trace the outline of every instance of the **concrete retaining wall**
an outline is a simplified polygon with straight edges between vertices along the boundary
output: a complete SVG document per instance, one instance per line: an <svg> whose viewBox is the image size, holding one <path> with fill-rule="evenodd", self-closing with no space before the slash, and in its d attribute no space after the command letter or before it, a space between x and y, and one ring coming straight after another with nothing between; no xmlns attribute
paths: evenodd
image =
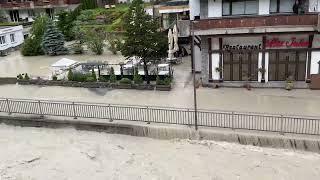
<svg viewBox="0 0 320 180"><path fill-rule="evenodd" d="M171 85L167 86L163 85L159 85L149 84L150 85L144 84L140 85L130 84L120 84L104 82L84 82L66 81L62 81L42 80L18 80L18 84L23 85L30 85L49 86L55 86L74 87L94 88L105 88L124 89L130 89L149 90L150 90L171 91Z"/></svg>
<svg viewBox="0 0 320 180"><path fill-rule="evenodd" d="M0 85L7 84L16 84L17 82L17 78L15 77L0 77Z"/></svg>
<svg viewBox="0 0 320 180"><path fill-rule="evenodd" d="M206 140L223 141L248 145L278 148L293 149L320 153L320 136L294 135L288 134L282 135L275 133L251 131L237 131L229 129L205 128L201 128L196 132L193 127L173 125L153 124L149 124L125 121L105 122L107 121L102 122L71 120L44 119L34 116L35 117L25 116L16 117L10 116L0 116L0 123L4 123L8 125L32 127L62 128L67 127L72 127L79 130L83 130L113 133L152 138L159 139L185 139Z"/></svg>

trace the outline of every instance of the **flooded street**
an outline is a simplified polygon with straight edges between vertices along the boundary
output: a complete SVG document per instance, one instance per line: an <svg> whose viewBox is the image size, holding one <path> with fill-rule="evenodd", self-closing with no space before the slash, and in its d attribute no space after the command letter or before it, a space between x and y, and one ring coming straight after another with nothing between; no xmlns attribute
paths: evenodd
<svg viewBox="0 0 320 180"><path fill-rule="evenodd" d="M78 131L72 128L60 129L54 129L23 127L16 127L0 125L0 180L16 180L29 179L48 180L67 179L86 180L90 179L135 180L141 179L152 180L246 180L273 180L277 179L286 180L318 180L320 175L320 154L279 149L264 148L222 142L206 141L184 140L177 139L173 140L159 140L141 137L83 131Z"/></svg>
<svg viewBox="0 0 320 180"><path fill-rule="evenodd" d="M153 91L125 90L95 89L60 87L44 87L32 86L4 85L0 86L0 97L19 98L52 99L61 100L95 102L125 104L146 105L154 105L193 108L193 91L190 70L190 58L184 58L183 63L174 67L174 73L175 77L173 90L169 92ZM302 90L298 90L286 91L282 89L252 89L250 92L242 88L221 88L217 89L205 88L199 88L197 91L199 108L204 109L210 109L236 111L265 112L270 113L291 114L313 116L320 116L320 112L317 108L320 107L320 91ZM18 52L14 52L10 55L5 57L0 57L0 76L4 77L15 76L19 73L26 72L34 76L46 76L50 74L50 65L63 57L67 57L79 61L97 60L115 63L124 60L124 57L107 52L103 55L99 56L88 54L79 56L75 55L52 57L43 56L35 57L22 57Z"/></svg>

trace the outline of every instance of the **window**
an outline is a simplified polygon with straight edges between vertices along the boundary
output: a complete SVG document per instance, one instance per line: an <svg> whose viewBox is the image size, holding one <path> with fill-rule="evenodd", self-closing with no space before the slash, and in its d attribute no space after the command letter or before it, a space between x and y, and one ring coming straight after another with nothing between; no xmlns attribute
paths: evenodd
<svg viewBox="0 0 320 180"><path fill-rule="evenodd" d="M14 34L10 34L10 36L11 42L15 42L15 35Z"/></svg>
<svg viewBox="0 0 320 180"><path fill-rule="evenodd" d="M0 36L0 44L5 44L6 43L5 38L5 36Z"/></svg>
<svg viewBox="0 0 320 180"><path fill-rule="evenodd" d="M224 16L233 15L244 15L257 14L258 12L258 1L256 0L223 0L223 3L222 12Z"/></svg>
<svg viewBox="0 0 320 180"><path fill-rule="evenodd" d="M295 4L295 0L270 0L270 13L292 13L293 11L293 5Z"/></svg>

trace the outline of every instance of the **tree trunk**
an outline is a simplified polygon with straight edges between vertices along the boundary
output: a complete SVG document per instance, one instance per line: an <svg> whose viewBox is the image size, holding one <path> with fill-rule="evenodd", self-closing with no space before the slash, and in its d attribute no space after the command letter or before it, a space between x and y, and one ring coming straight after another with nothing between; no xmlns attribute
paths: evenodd
<svg viewBox="0 0 320 180"><path fill-rule="evenodd" d="M144 65L145 81L146 80L148 85L149 83L150 85L150 81L148 73L147 62L145 59L143 59Z"/></svg>

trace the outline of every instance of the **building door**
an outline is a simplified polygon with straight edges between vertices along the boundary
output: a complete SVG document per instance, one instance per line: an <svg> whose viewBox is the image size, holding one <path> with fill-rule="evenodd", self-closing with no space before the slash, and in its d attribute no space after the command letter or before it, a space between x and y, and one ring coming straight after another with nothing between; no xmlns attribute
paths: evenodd
<svg viewBox="0 0 320 180"><path fill-rule="evenodd" d="M305 81L306 66L307 52L305 51L273 51L269 53L269 66L268 70L269 76L269 81L284 81L288 78L291 77L293 80L298 81Z"/></svg>
<svg viewBox="0 0 320 180"><path fill-rule="evenodd" d="M253 81L257 81L258 77L258 52L224 52L223 55L223 79L226 81L246 81L248 80Z"/></svg>

